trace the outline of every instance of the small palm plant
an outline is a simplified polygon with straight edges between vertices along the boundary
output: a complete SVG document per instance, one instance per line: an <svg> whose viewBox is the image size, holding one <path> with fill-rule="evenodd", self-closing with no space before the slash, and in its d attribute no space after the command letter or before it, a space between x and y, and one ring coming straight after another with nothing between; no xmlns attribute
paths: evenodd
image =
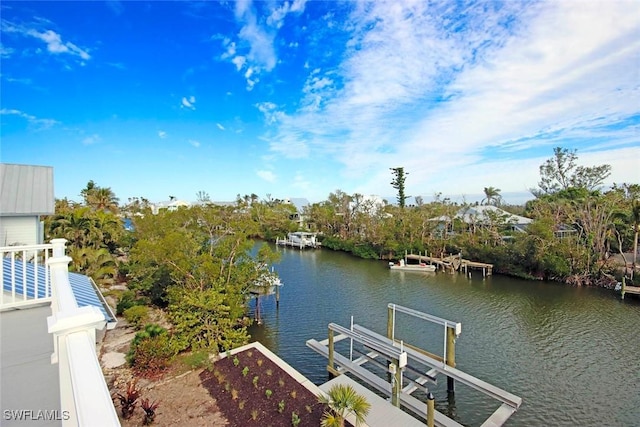
<svg viewBox="0 0 640 427"><path fill-rule="evenodd" d="M346 418L349 414L353 414L356 420L356 426L361 425L365 420L371 405L363 396L359 395L351 385L336 384L328 391L327 396L322 395L318 396L319 402L328 406L323 415L321 423L321 427L344 427Z"/></svg>

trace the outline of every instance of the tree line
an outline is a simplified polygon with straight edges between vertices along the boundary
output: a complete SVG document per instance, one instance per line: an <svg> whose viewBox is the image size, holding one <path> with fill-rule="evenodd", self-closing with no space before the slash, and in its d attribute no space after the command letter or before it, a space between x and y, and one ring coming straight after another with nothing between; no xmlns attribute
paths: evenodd
<svg viewBox="0 0 640 427"><path fill-rule="evenodd" d="M589 167L577 166L576 151L556 148L553 157L540 166L540 181L533 193L535 198L522 206L503 205L498 187L484 187L483 205L499 206L508 214L488 209L481 221L464 221L458 214L478 205L453 202L439 194L428 204L417 196L413 205L406 205L405 183L408 175L401 167L391 169L393 176L391 184L398 192L398 204L394 205L357 194L350 195L340 190L330 193L326 200L304 207L302 228L318 232L325 248L346 251L363 258L380 259L400 258L405 252L434 254L462 253L465 258L494 264L495 272L527 278L556 280L568 283L609 285L626 273L633 282L633 271L619 271L611 259L611 254L633 252L629 262L635 264L640 223L640 184L620 184L606 190L599 188L610 172L609 165ZM159 307L165 312L172 325L172 346L178 349L229 349L248 340L246 308L250 289L264 272L259 266L277 261L277 255L265 244L254 254L255 239L273 240L299 228L294 205L268 196L262 200L256 194L237 196L235 203L225 206L214 204L205 192L198 192L198 204L190 208L164 209L152 215L150 202L142 197L129 198L122 206L112 190L90 181L80 193L83 202L75 203L66 199L56 200L56 214L45 219L47 238L63 237L67 239L72 270L89 275L103 287L126 281L129 290L120 296L120 312L137 304ZM523 215L532 219L525 232L514 230L509 214ZM125 219L133 224L131 232L124 229Z"/></svg>
<svg viewBox="0 0 640 427"><path fill-rule="evenodd" d="M535 198L522 206L503 205L499 188L484 187L485 197L480 204L499 206L504 212L485 209L482 218L463 220L461 213L470 212L477 204L455 203L437 193L432 202L424 203L421 197L415 197L415 205L407 206L404 185L408 174L400 167L391 169L393 176L391 184L397 191L397 205L383 204L359 194L350 195L340 190L331 193L325 201L309 206L305 213L312 230L322 233L324 247L347 251L364 258L384 259L399 258L406 252L432 254L438 256L449 253L462 253L464 257L493 264L496 272L525 278L555 280L573 284L592 284L610 286L624 273L633 278L633 269L621 272L611 256L619 253L628 263L636 263L638 232L640 228L640 184L620 184L606 190L600 188L610 174L611 167L607 165L588 167L577 165L577 151L558 147L554 149L553 156L541 165L539 187L531 190ZM524 230L514 230L510 213L533 219ZM632 252L632 260L625 259L628 252Z"/></svg>

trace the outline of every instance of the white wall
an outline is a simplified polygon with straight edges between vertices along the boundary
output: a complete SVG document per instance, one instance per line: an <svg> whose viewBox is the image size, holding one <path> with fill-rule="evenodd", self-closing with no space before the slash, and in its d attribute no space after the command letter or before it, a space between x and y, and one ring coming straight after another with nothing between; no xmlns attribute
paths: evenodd
<svg viewBox="0 0 640 427"><path fill-rule="evenodd" d="M22 245L29 245L40 244L39 237L42 238L40 231L41 227L38 216L21 216L19 217L0 217L0 246L7 246L19 244Z"/></svg>

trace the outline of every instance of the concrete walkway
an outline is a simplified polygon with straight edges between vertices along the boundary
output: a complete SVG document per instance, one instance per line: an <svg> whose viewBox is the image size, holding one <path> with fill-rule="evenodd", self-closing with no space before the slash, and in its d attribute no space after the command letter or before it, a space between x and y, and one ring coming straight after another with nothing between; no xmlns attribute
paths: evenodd
<svg viewBox="0 0 640 427"><path fill-rule="evenodd" d="M366 424L370 427L389 427L393 426L412 427L425 427L424 423L415 418L398 408L394 406L387 400L379 396L370 390L343 374L321 385L320 389L327 393L333 385L338 384L349 385L353 387L357 393L365 397L371 406L368 416L366 418Z"/></svg>

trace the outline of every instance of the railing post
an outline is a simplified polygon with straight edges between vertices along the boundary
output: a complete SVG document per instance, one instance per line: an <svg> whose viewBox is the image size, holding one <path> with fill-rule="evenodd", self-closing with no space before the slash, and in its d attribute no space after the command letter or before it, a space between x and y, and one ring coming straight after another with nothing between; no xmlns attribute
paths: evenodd
<svg viewBox="0 0 640 427"><path fill-rule="evenodd" d="M395 321L394 316L394 310L395 309L390 306L388 306L387 327L387 338L393 341L394 339L394 332L395 324L394 326Z"/></svg>
<svg viewBox="0 0 640 427"><path fill-rule="evenodd" d="M93 425L116 426L120 425L111 397L99 364L95 349L95 330L105 328L106 319L100 310L95 306L78 307L69 279L68 266L72 259L65 255L65 239L53 239L52 244L52 255L46 263L50 273L52 296L52 315L47 318L48 332L53 334L54 348L52 363L57 363L59 374L61 407L63 411L67 411L68 417L62 421L63 426Z"/></svg>

